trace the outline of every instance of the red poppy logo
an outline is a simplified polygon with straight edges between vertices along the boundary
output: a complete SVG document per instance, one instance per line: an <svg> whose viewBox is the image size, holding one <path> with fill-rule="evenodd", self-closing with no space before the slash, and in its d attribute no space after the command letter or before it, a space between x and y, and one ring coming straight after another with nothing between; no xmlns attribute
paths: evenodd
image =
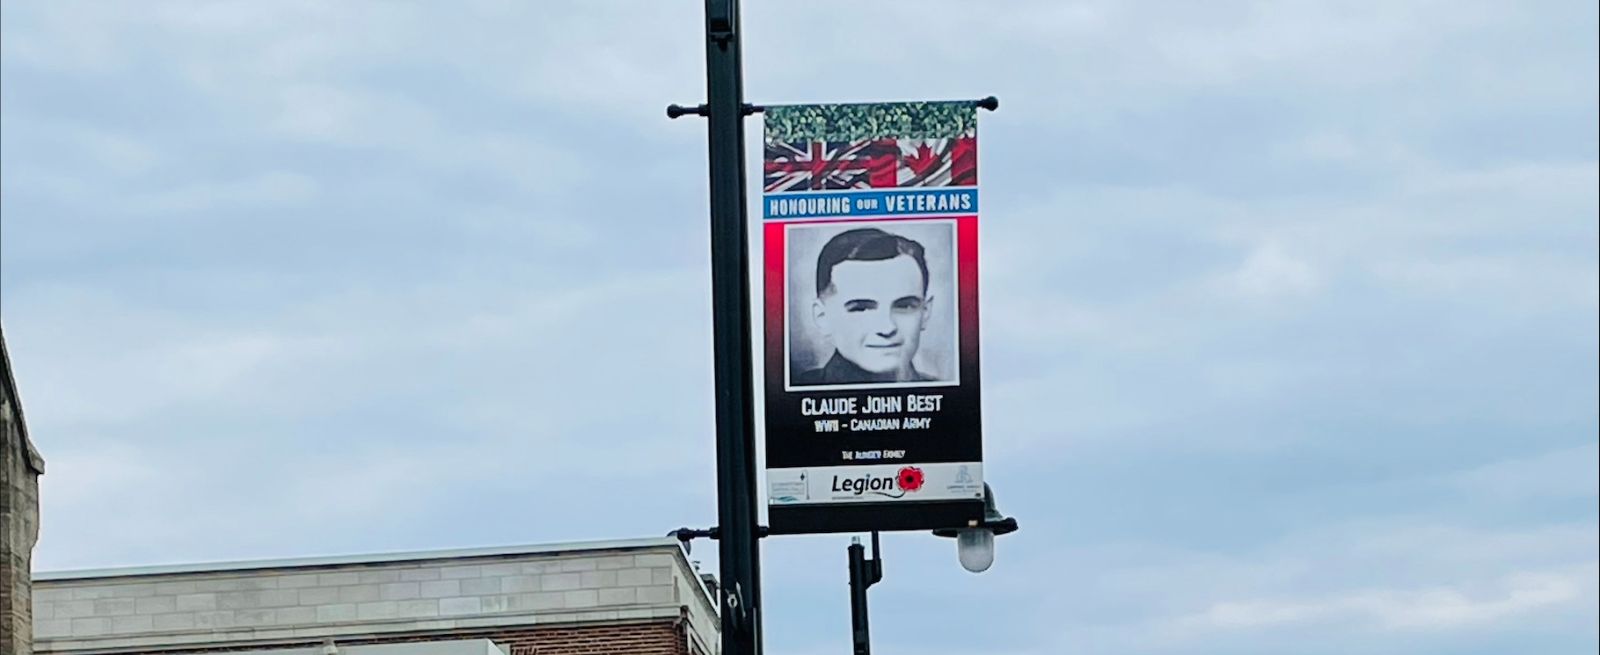
<svg viewBox="0 0 1600 655"><path fill-rule="evenodd" d="M906 492L914 492L919 490L924 484L924 476L923 472L920 468L907 466L900 469L896 477L897 484L899 488Z"/></svg>

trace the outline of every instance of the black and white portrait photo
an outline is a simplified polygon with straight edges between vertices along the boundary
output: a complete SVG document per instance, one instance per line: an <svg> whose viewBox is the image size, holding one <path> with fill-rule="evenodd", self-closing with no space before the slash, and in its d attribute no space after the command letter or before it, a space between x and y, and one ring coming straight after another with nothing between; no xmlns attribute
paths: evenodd
<svg viewBox="0 0 1600 655"><path fill-rule="evenodd" d="M958 383L955 223L950 220L788 225L786 237L786 318L790 388L927 386Z"/></svg>

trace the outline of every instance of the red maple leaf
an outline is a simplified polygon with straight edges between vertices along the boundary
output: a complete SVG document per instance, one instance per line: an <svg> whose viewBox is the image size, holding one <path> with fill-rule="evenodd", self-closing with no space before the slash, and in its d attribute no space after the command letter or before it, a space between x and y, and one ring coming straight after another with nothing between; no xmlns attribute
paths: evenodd
<svg viewBox="0 0 1600 655"><path fill-rule="evenodd" d="M916 153L907 157L905 163L915 176L921 176L929 172L938 165L939 159L927 143L918 145Z"/></svg>

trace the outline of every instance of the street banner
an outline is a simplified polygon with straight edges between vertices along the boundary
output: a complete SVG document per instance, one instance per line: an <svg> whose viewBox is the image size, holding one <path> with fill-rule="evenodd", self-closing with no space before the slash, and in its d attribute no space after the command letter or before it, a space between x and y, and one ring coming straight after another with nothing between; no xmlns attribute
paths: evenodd
<svg viewBox="0 0 1600 655"><path fill-rule="evenodd" d="M978 334L978 212L976 110L971 101L766 106L762 206L767 490L771 530L781 534L961 527L982 516L983 483Z"/></svg>

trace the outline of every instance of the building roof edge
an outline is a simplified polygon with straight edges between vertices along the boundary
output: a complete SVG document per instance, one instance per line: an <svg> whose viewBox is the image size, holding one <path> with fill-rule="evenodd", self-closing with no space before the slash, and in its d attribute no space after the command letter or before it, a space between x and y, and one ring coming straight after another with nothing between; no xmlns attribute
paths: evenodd
<svg viewBox="0 0 1600 655"><path fill-rule="evenodd" d="M275 569L315 568L351 565L384 564L438 560L500 557L526 555L552 555L613 550L638 550L667 547L682 548L675 538L653 538L577 542L419 551L254 560L35 572L31 578L36 582L49 582L162 575L251 571Z"/></svg>
<svg viewBox="0 0 1600 655"><path fill-rule="evenodd" d="M14 377L9 353L6 347L3 324L0 324L0 395L10 400L13 413L16 418L17 431L20 436L22 449L28 466L33 472L42 475L44 471L44 460L30 439L20 397ZM6 435L0 435L0 439L5 439ZM6 447L3 443L0 447Z"/></svg>

